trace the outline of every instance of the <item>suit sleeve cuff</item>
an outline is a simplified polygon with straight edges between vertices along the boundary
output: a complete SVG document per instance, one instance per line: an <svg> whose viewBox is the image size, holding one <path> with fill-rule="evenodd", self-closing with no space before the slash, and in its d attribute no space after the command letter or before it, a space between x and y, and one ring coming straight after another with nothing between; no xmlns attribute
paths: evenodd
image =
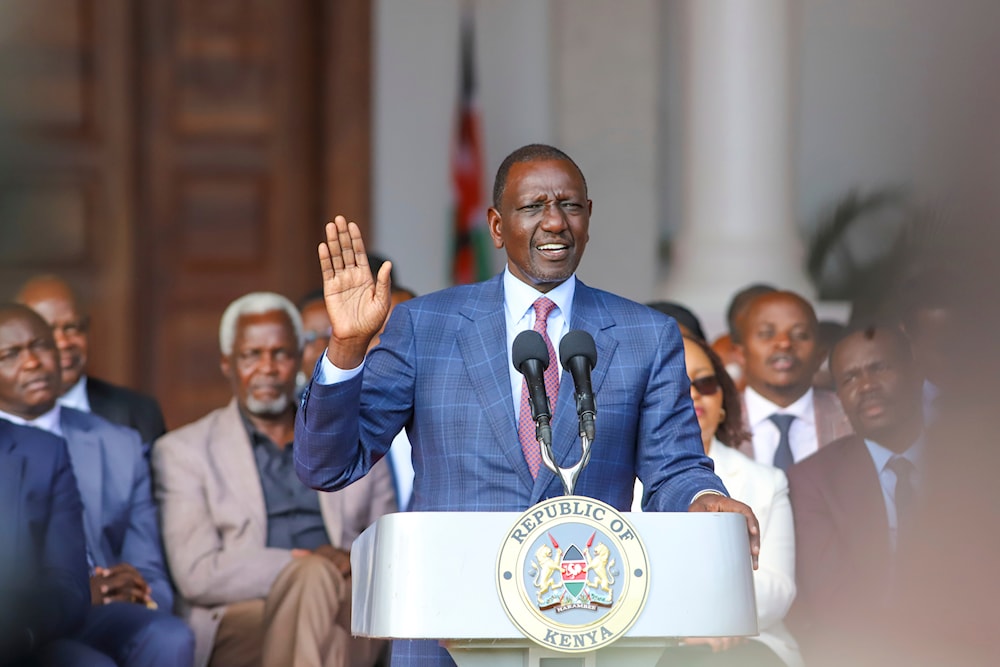
<svg viewBox="0 0 1000 667"><path fill-rule="evenodd" d="M320 365L316 374L316 380L319 384L328 385L335 384L349 380L357 376L361 371L364 365L363 360L360 365L353 369L347 370L341 369L337 367L332 363L324 352L321 358Z"/></svg>

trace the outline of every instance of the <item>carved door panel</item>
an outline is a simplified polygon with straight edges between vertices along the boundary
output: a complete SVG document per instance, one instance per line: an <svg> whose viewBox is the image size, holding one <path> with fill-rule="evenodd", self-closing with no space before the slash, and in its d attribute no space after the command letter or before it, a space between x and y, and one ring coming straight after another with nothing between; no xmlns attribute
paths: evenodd
<svg viewBox="0 0 1000 667"><path fill-rule="evenodd" d="M224 307L236 296L255 290L276 291L296 300L318 276L312 249L318 236L319 192L318 95L313 4L304 0L159 0L143 3L141 53L141 163L144 173L140 195L144 223L140 243L152 253L139 272L149 300L139 305L144 342L151 354L144 355L146 373L172 425L182 424L224 404L232 394L219 372L218 323Z"/></svg>
<svg viewBox="0 0 1000 667"><path fill-rule="evenodd" d="M0 5L0 128L0 298L9 299L24 280L38 273L56 273L72 281L91 310L93 337L91 371L97 375L128 382L136 348L132 328L135 301L132 150L134 136L131 111L132 87L130 72L132 3L125 0L9 0Z"/></svg>

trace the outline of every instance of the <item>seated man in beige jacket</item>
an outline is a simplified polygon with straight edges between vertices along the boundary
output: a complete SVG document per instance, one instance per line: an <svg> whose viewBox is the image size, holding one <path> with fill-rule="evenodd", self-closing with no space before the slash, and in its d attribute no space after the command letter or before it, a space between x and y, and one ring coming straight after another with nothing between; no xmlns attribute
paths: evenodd
<svg viewBox="0 0 1000 667"><path fill-rule="evenodd" d="M282 295L254 292L235 300L225 311L220 326L221 370L233 387L234 399L225 407L158 439L153 450L154 474L168 564L180 594L183 613L196 635L196 666L371 666L377 657L381 643L350 637L350 547L356 536L380 516L396 509L390 470L381 460L366 477L342 491L327 493L311 491L295 477L292 448L295 413L295 380L301 359L302 325L296 307Z"/></svg>

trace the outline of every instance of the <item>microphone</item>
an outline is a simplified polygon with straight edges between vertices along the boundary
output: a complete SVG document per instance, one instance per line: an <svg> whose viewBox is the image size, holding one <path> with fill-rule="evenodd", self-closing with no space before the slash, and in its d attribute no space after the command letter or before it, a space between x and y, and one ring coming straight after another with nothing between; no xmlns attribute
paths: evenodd
<svg viewBox="0 0 1000 667"><path fill-rule="evenodd" d="M517 335L512 346L512 362L515 368L526 377L532 419L536 422L536 434L539 441L551 444L551 413L545 389L544 372L549 364L548 349L541 335L533 330L526 330Z"/></svg>
<svg viewBox="0 0 1000 667"><path fill-rule="evenodd" d="M567 333L562 339L559 348L561 364L571 372L576 389L575 397L580 426L580 434L593 442L595 435L595 427L596 407L591 382L591 372L597 361L597 352L595 342L590 334L581 330L574 330Z"/></svg>

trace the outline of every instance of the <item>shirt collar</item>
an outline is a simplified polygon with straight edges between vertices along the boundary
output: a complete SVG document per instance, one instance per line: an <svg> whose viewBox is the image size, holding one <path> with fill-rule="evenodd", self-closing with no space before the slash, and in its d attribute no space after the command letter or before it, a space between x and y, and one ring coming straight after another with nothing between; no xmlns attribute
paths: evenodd
<svg viewBox="0 0 1000 667"><path fill-rule="evenodd" d="M0 410L0 417L16 424L28 426L41 429L62 437L63 433L60 424L61 406L57 403L52 409L36 418L32 420L27 420L13 414Z"/></svg>
<svg viewBox="0 0 1000 667"><path fill-rule="evenodd" d="M78 381L58 399L58 403L63 406L79 410L85 412L92 412L86 390L86 376L82 374Z"/></svg>
<svg viewBox="0 0 1000 667"><path fill-rule="evenodd" d="M791 415L809 424L815 424L815 414L813 398L813 389L809 388L806 393L790 405L786 407L781 407L765 398L748 385L744 392L744 399L747 411L747 420L752 430L776 413Z"/></svg>
<svg viewBox="0 0 1000 667"><path fill-rule="evenodd" d="M574 274L561 284L546 293L540 292L511 274L508 264L503 274L504 304L511 322L519 322L528 312L539 297L545 296L555 303L566 323L570 323L572 301L575 294L576 278Z"/></svg>
<svg viewBox="0 0 1000 667"><path fill-rule="evenodd" d="M898 455L910 461L914 466L914 468L919 469L919 464L924 447L924 435L922 433L911 446L901 454L899 454L879 444L873 440L865 438L864 441L866 445L878 472L881 474L884 470L891 458Z"/></svg>

